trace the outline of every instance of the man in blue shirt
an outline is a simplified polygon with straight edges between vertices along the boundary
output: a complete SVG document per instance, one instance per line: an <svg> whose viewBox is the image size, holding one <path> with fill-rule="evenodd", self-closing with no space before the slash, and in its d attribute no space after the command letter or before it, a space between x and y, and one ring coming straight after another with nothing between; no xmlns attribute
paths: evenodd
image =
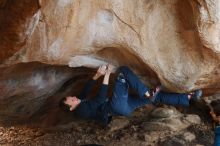
<svg viewBox="0 0 220 146"><path fill-rule="evenodd" d="M101 66L91 80L87 83L82 91L79 96L70 96L63 98L60 102L60 107L67 111L73 111L79 116L83 118L90 119L94 119L101 122L106 125L110 122L111 116L115 116L119 115L124 116L128 116L137 108L145 105L151 103L163 103L173 105L184 105L189 106L189 99L196 99L200 97L202 93L201 90L197 90L188 94L182 93L169 93L161 91L159 87L153 92L151 94L149 88L144 85L140 80L128 67L124 66L118 68L117 72L117 76L113 90L113 95L110 100L107 97L107 93L110 75L113 70L113 65L108 65L106 66ZM97 79L102 76L103 74L104 76L103 82L100 88L96 97L91 99L87 99L87 95L95 84ZM139 97L132 97L129 93L130 88L134 89L138 94Z"/></svg>

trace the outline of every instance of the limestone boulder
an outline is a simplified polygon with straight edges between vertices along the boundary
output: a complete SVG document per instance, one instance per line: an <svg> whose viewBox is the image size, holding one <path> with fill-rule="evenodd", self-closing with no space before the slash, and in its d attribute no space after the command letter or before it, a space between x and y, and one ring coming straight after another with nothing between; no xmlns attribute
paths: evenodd
<svg viewBox="0 0 220 146"><path fill-rule="evenodd" d="M153 110L151 114L152 118L149 121L145 122L142 125L144 130L145 129L147 131L159 131L163 130L174 131L180 131L188 127L193 124L200 124L201 122L201 120L199 116L195 115L185 115L185 116L179 112L174 108L173 109L167 108L157 108Z"/></svg>
<svg viewBox="0 0 220 146"><path fill-rule="evenodd" d="M50 64L62 64L76 67L86 65L91 61L88 59L83 62L77 61L74 57L85 57L85 55L103 61L111 62L116 65L128 65L141 74L143 78L148 77L152 79L150 83L154 85L161 82L167 90L181 92L202 88L206 89L206 93L212 94L220 90L219 77L220 66L219 63L220 41L219 37L220 27L220 2L217 0L206 0L202 1L194 0L166 0L168 1L140 0L136 1L130 0L105 0L101 1L73 0L53 0L43 1L39 0L21 1L16 0L12 2L8 0L3 0L0 4L1 19L0 24L0 45L1 51L0 55L2 66L22 62L38 61ZM95 61L89 67L94 67L98 65Z"/></svg>

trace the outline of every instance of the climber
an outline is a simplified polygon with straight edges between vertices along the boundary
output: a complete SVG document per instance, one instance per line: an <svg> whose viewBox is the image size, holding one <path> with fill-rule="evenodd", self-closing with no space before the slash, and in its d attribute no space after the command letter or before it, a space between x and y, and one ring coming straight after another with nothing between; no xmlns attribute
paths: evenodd
<svg viewBox="0 0 220 146"><path fill-rule="evenodd" d="M212 118L215 123L215 135L214 146L220 146L220 99L219 99L215 101L212 101L211 103L210 110L210 114Z"/></svg>
<svg viewBox="0 0 220 146"><path fill-rule="evenodd" d="M66 111L73 111L79 116L83 118L90 119L94 119L101 122L106 125L110 122L112 116L122 115L123 116L128 116L137 108L145 105L150 103L159 102L172 105L176 105L180 104L184 105L188 105L190 99L195 98L197 99L202 94L198 94L200 90L187 94L168 93L160 91L161 88L157 88L151 92L148 87L145 86L138 78L128 67L124 66L118 68L117 73L116 71L117 76L113 90L113 95L111 99L107 99L107 93L110 75L114 68L111 64L104 66L106 65L100 66L96 73L91 80L87 83L79 96L71 96L65 97L60 100L60 107ZM92 99L86 99L87 95L96 82L97 79L102 76L103 74L104 76L103 82L96 97ZM129 93L129 88L133 88L138 93L139 97L132 97Z"/></svg>

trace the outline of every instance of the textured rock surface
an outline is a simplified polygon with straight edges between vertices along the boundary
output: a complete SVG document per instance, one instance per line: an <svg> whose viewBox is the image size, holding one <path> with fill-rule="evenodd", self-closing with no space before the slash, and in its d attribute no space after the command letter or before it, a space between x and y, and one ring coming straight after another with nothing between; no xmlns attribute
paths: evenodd
<svg viewBox="0 0 220 146"><path fill-rule="evenodd" d="M21 2L17 0L1 0L0 5L0 49L1 47L0 56L0 62L16 53L19 50L26 45L28 40L34 31L36 26L38 23L40 17L40 13L39 8L40 10L39 1L37 0L25 0Z"/></svg>
<svg viewBox="0 0 220 146"><path fill-rule="evenodd" d="M220 31L220 2L217 0L169 0L165 1L159 0L140 0L136 1L130 0L105 0L101 1L73 0L53 0L43 1L39 0L19 1L2 0L0 4L0 47L1 51L0 56L2 65L23 62L38 61L53 64L69 64L73 65L78 62L71 62L72 58L78 55L89 55L99 59L111 62L117 65L126 64L132 67L143 75L155 79L150 83L154 84L158 83L157 75L161 83L169 90L181 92L198 88L204 88L210 94L219 91L220 86L219 82L220 76L219 77L220 67L219 63L220 41L219 37Z"/></svg>
<svg viewBox="0 0 220 146"><path fill-rule="evenodd" d="M59 96L55 96L57 91L61 89L64 94L66 88L71 84L74 84L81 81L82 76L85 80L89 74L88 69L82 68L74 68L74 69L64 66L54 66L33 62L28 64L20 63L22 64L13 65L9 67L1 68L0 77L0 94L1 92L0 101L0 123L8 124L20 122L27 122L27 120L31 121L31 119L34 115L37 116L42 117L46 116L48 120L51 120L49 114L48 114L51 108L53 114L57 114L58 105L58 101L65 95L59 94ZM75 87L68 93L69 95L74 93L74 91L78 91L80 87Z"/></svg>
<svg viewBox="0 0 220 146"><path fill-rule="evenodd" d="M173 109L165 108L158 108L154 110L153 110L151 114L152 119L150 121L143 123L143 129L145 129L147 131L159 131L163 130L176 131L180 131L188 127L192 124L200 124L201 120L199 116L195 115L190 115L184 116L174 108Z"/></svg>
<svg viewBox="0 0 220 146"><path fill-rule="evenodd" d="M113 132L113 131L122 129L129 125L129 120L127 118L123 117L116 117L118 118L113 118L113 119L109 125L108 126L110 127L110 131Z"/></svg>

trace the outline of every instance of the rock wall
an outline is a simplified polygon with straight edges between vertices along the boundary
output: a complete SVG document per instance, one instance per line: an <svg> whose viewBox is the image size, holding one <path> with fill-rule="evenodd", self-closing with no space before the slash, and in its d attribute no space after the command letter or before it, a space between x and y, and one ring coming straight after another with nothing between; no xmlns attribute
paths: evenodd
<svg viewBox="0 0 220 146"><path fill-rule="evenodd" d="M32 34L35 29L35 28L38 23L40 11L39 12L40 7L39 2L38 0L31 0L33 1L25 0L21 1L23 2L16 0L2 0L0 3L0 49L1 47L0 56L0 63L6 59L7 58L12 56L13 55L23 47L26 45L28 40Z"/></svg>
<svg viewBox="0 0 220 146"><path fill-rule="evenodd" d="M26 76L26 72L29 67L35 71L30 62L37 61L43 63L49 64L59 70L55 65L65 65L74 68L81 66L85 66L91 68L95 68L100 64L108 62L112 63L117 66L122 65L127 65L140 75L144 82L150 86L154 86L160 83L164 86L166 90L177 92L184 92L201 88L205 91L205 94L211 95L220 92L220 65L219 61L220 57L220 2L217 0L165 0L104 0L100 1L96 0L49 0L45 1L39 0L1 0L0 5L0 69L2 74L0 83L8 82L13 77L25 79L25 81L32 80L32 76ZM22 95L14 94L23 98L16 98L17 102L16 108L22 103L27 101L26 94ZM56 84L52 87L50 86L44 90L52 91L50 88L60 88L64 81L60 79L56 79ZM14 95L3 95L6 93L1 90L1 102L8 98L9 103L13 99ZM23 62L27 63L23 74L20 65L15 64ZM51 96L51 94L43 94L44 101ZM24 86L15 86L18 88L31 87L27 84ZM31 95L39 91L33 89ZM48 67L43 74L50 72ZM39 105L45 103L38 99ZM16 73L17 66L21 72ZM16 112L12 108L12 115ZM2 71L7 69L7 73ZM74 74L69 74L68 78ZM34 115L34 110L30 115ZM45 81L49 82L48 77ZM55 94L55 90L51 93Z"/></svg>
<svg viewBox="0 0 220 146"><path fill-rule="evenodd" d="M81 86L76 86L79 84L83 84L91 74L95 72L91 69L81 68L75 68L73 69L66 66L56 65L49 65L36 62L30 63L22 63L14 65L7 67L1 68L0 77L0 94L1 92L0 101L0 122L8 125L16 123L31 122L33 119L38 120L47 117L46 119L50 119L50 116L54 114L58 117L57 114L59 111L58 104L60 99L68 95L77 95L82 88ZM49 111L52 110L52 112Z"/></svg>
<svg viewBox="0 0 220 146"><path fill-rule="evenodd" d="M151 70L158 76L160 81L168 90L181 92L198 88L210 88L215 87L217 92L220 85L215 81L219 80L219 53L220 49L219 44L219 34L220 2L216 0L209 1L185 0L166 0L168 1L140 0L136 1L130 0L91 1L83 0L55 0L41 1L33 0L28 2L24 1L22 2L6 0L1 3L1 56L2 64L13 64L19 62L25 62L38 61L50 64L75 64L71 60L78 55L87 55L119 65L126 64L133 67L135 69L140 67L140 64L132 61L134 57L146 65L141 69L147 72ZM98 66L95 63L91 66Z"/></svg>

